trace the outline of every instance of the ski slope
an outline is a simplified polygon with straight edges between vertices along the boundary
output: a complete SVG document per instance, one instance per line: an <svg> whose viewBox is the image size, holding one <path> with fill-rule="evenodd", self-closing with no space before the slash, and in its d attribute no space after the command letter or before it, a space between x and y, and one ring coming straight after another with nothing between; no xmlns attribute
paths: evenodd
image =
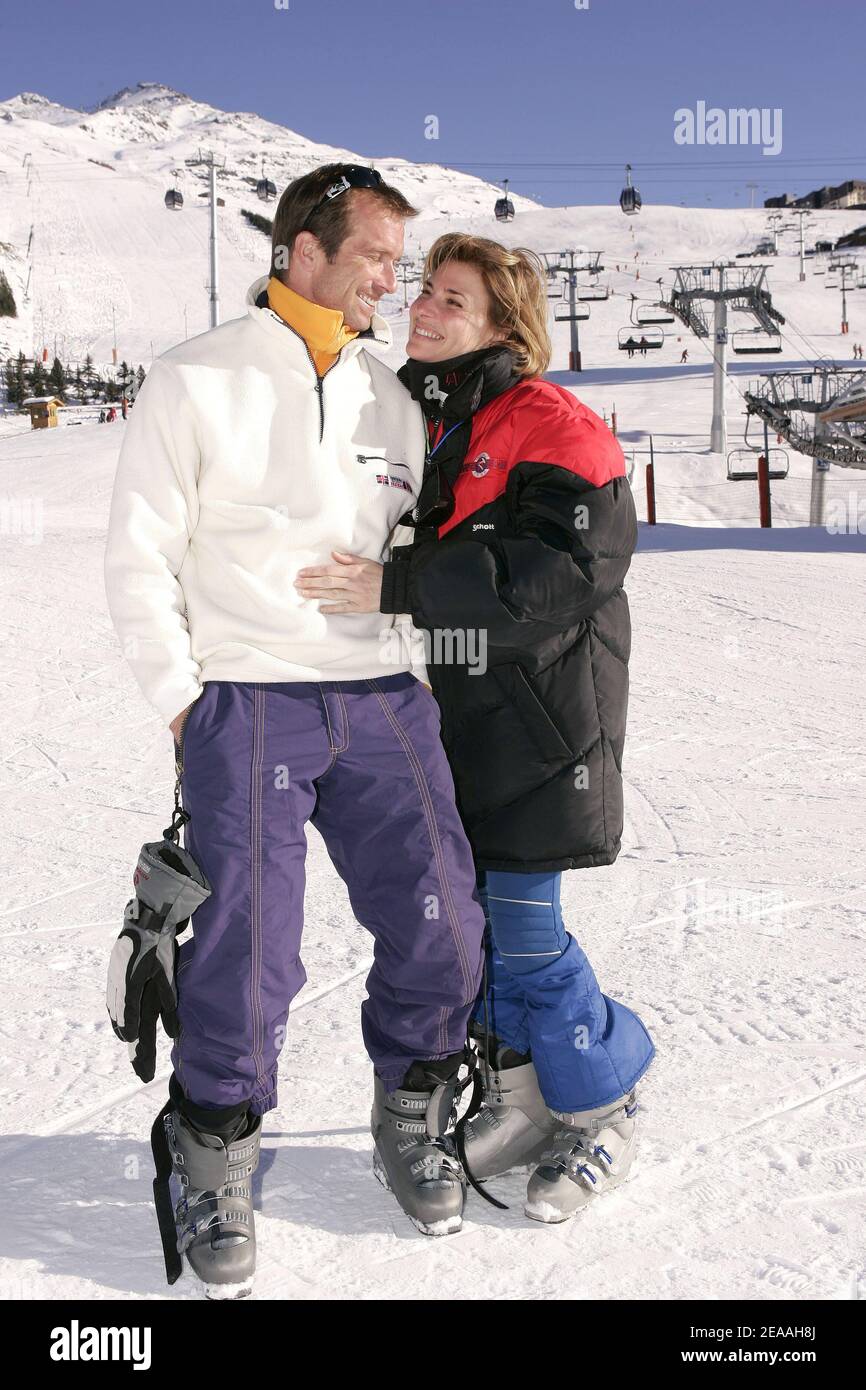
<svg viewBox="0 0 866 1390"><path fill-rule="evenodd" d="M717 526L643 528L628 587L634 623L630 722L625 761L627 826L617 865L563 875L563 911L608 993L632 1003L654 1034L659 1056L639 1089L641 1145L632 1181L565 1227L543 1228L523 1218L518 1175L492 1184L510 1209L499 1213L471 1194L462 1233L437 1242L419 1235L371 1175L371 1070L360 1038L359 1007L372 951L315 831L310 830L304 959L309 979L293 1008L280 1069L280 1107L267 1115L256 1202L260 1252L257 1296L285 1300L639 1298L849 1299L866 1297L866 942L862 847L864 776L861 744L865 538L802 528L741 530ZM171 1292L165 1284L151 1195L149 1127L166 1094L168 1042L154 1083L140 1085L107 1021L103 982L140 845L168 824L173 780L171 735L140 695L113 636L102 587L102 558L112 480L123 423L13 435L0 442L0 496L19 501L20 533L5 535L0 598L6 623L0 660L3 863L0 914L5 1005L0 1031L7 1199L0 1267L0 1294L9 1298L197 1298L189 1273Z"/></svg>

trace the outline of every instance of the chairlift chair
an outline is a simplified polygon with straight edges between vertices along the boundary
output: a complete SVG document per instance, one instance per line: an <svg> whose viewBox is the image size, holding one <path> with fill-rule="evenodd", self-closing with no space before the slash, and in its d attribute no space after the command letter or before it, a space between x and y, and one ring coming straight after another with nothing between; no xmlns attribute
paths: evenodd
<svg viewBox="0 0 866 1390"><path fill-rule="evenodd" d="M629 325L620 329L618 333L618 349L628 351L630 347L635 353L644 350L659 349L663 346L665 339L664 331L658 327L649 327L637 330L634 325Z"/></svg>
<svg viewBox="0 0 866 1390"><path fill-rule="evenodd" d="M638 325L646 325L667 324L675 322L675 316L668 311L661 304L646 304L636 306L636 317Z"/></svg>
<svg viewBox="0 0 866 1390"><path fill-rule="evenodd" d="M727 480L738 481L747 480L754 481L758 479L758 458L765 451L746 445L729 451L727 457ZM768 450L769 476L770 480L778 480L787 477L789 464L787 451L780 448L771 448Z"/></svg>
<svg viewBox="0 0 866 1390"><path fill-rule="evenodd" d="M763 355L780 353L782 349L782 339L780 334L769 333L763 329L737 330L731 336L731 345L733 353L741 355Z"/></svg>
<svg viewBox="0 0 866 1390"><path fill-rule="evenodd" d="M508 222L514 219L515 213L513 202L508 197L508 185L509 179L503 180L503 192L504 196L496 200L494 208L494 213L496 220L503 222Z"/></svg>
<svg viewBox="0 0 866 1390"><path fill-rule="evenodd" d="M589 320L590 316L590 310L588 305L576 302L572 313L570 302L566 299L554 307L554 318L556 322Z"/></svg>
<svg viewBox="0 0 866 1390"><path fill-rule="evenodd" d="M584 285L577 284L577 299L581 301L595 302L606 301L610 295L610 288L609 284L601 285L602 284Z"/></svg>
<svg viewBox="0 0 866 1390"><path fill-rule="evenodd" d="M675 323L675 316L660 303L653 301L638 302L635 295L631 295L631 323L637 326Z"/></svg>

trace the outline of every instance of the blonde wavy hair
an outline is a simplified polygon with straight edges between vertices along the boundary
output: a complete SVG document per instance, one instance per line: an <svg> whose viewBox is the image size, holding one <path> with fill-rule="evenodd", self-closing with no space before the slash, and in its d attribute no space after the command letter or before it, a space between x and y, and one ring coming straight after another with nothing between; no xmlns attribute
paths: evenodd
<svg viewBox="0 0 866 1390"><path fill-rule="evenodd" d="M424 282L440 267L450 261L477 266L490 299L489 316L495 328L505 334L504 343L513 351L520 376L527 378L540 376L548 367L552 351L547 322L546 272L538 256L527 248L510 249L492 240L463 233L448 233L439 237L428 251L424 268Z"/></svg>

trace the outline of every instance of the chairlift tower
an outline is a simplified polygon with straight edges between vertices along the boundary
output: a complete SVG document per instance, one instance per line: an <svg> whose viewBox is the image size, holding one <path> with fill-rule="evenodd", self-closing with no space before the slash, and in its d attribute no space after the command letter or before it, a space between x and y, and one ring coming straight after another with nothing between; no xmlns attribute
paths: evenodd
<svg viewBox="0 0 866 1390"><path fill-rule="evenodd" d="M218 256L216 175L218 167L224 167L225 161L217 159L212 151L204 152L200 151L196 157L186 159L185 164L189 167L204 165L209 171L209 201L210 223L209 248L210 256L209 299L210 311L210 328L216 327L219 323Z"/></svg>
<svg viewBox="0 0 866 1390"><path fill-rule="evenodd" d="M408 283L420 281L423 274L411 256L403 256L398 263L398 274L403 286L403 309L408 308Z"/></svg>
<svg viewBox="0 0 866 1390"><path fill-rule="evenodd" d="M783 219L782 213L778 212L773 212L768 215L769 231L773 241L774 254L778 254L778 239L780 227Z"/></svg>
<svg viewBox="0 0 866 1390"><path fill-rule="evenodd" d="M543 252L542 256L549 276L564 275L563 298L567 289L568 313L554 312L555 321L568 321L570 332L569 370L579 373L582 369L578 323L589 317L589 310L578 306L577 270L582 269L594 274L604 267L599 265L600 252L589 253L576 250L554 252ZM576 265L576 258L584 258L585 264L581 266Z"/></svg>
<svg viewBox="0 0 866 1390"><path fill-rule="evenodd" d="M675 279L670 299L665 306L700 338L709 337L710 331L705 305L713 303L713 408L710 439L710 452L727 453L727 434L725 410L725 391L728 332L727 324L728 308L752 314L766 334L778 334L775 324L785 322L784 316L773 307L769 291L764 288L767 266L739 266L728 262L710 266L674 267Z"/></svg>
<svg viewBox="0 0 866 1390"><path fill-rule="evenodd" d="M805 247L804 234L805 218L811 215L811 210L807 208L802 209L795 209L790 210L792 216L799 219L798 235L799 237L799 278L800 282L806 281L805 264ZM793 224L786 224L792 229L794 229Z"/></svg>
<svg viewBox="0 0 866 1390"><path fill-rule="evenodd" d="M853 257L843 260L831 259L828 269L839 273L841 277L841 283L837 286L826 285L827 289L840 288L842 297L842 308L841 333L845 336L849 331L849 324L847 314L847 293L849 289L857 287L848 282L847 278L851 273L859 270L858 262Z"/></svg>

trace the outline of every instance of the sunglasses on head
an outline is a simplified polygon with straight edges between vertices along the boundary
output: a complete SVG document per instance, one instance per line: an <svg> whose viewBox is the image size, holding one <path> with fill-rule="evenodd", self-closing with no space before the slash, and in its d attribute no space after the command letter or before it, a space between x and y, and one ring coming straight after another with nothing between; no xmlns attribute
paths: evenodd
<svg viewBox="0 0 866 1390"><path fill-rule="evenodd" d="M363 166L347 165L338 179L330 185L305 218L302 230L307 229L311 220L321 208L352 188L376 188L384 182L381 176L376 170Z"/></svg>

